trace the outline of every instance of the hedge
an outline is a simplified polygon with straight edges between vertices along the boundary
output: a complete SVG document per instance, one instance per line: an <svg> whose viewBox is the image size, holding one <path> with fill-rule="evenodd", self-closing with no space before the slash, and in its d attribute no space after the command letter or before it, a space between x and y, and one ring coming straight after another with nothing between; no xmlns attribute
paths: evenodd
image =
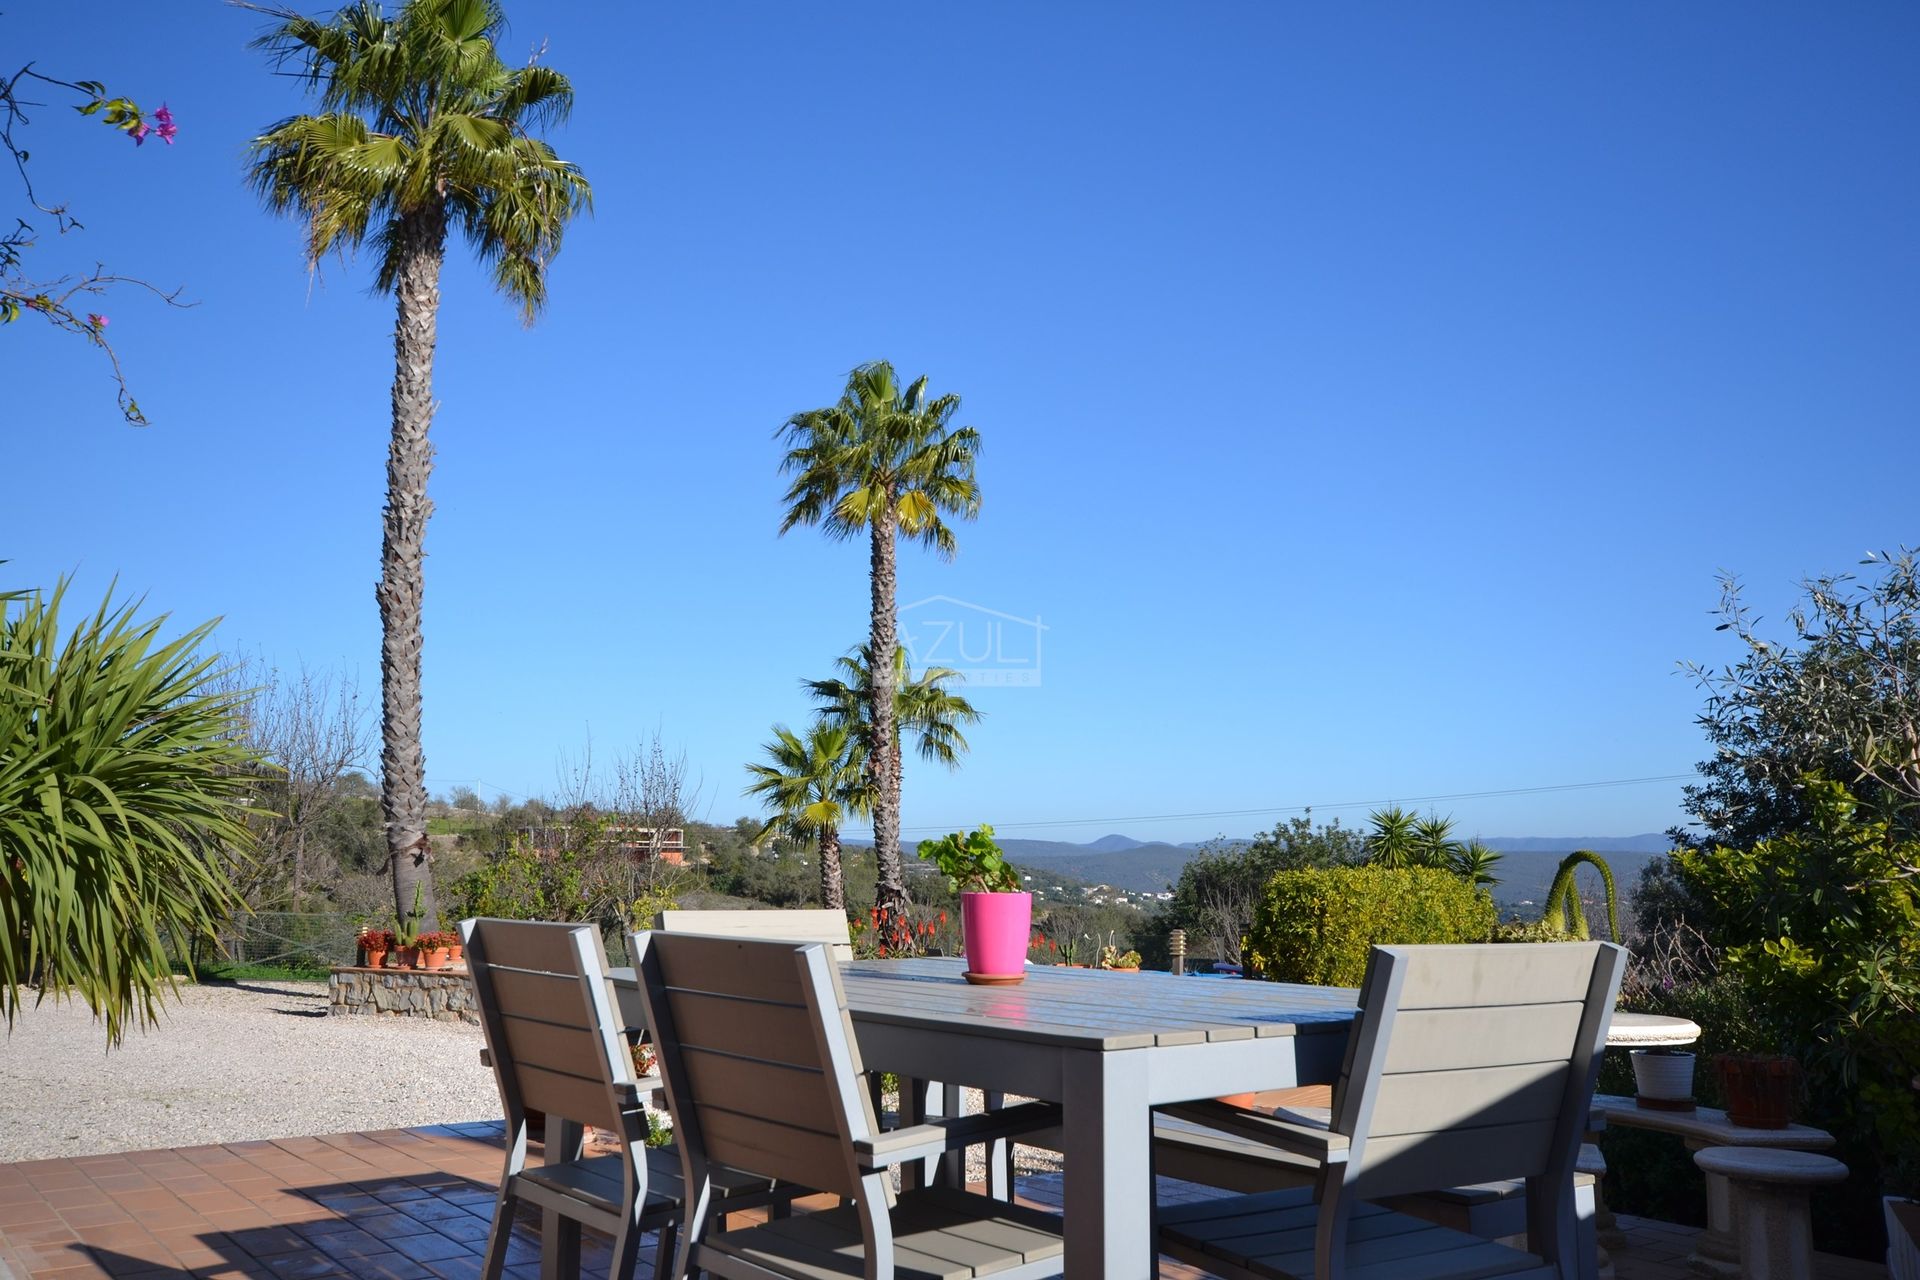
<svg viewBox="0 0 1920 1280"><path fill-rule="evenodd" d="M1248 955L1262 976L1271 980L1350 987L1362 984L1370 948L1375 945L1485 942L1491 937L1498 916L1490 895L1448 871L1426 868L1398 869L1367 865L1285 871L1273 876L1256 908L1248 939Z"/></svg>

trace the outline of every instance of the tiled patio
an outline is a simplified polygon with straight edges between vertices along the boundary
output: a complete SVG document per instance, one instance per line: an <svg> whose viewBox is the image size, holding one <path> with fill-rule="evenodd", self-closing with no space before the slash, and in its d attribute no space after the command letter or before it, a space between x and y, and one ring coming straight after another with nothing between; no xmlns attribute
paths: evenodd
<svg viewBox="0 0 1920 1280"><path fill-rule="evenodd" d="M291 1280L472 1280L479 1272L501 1162L500 1125L495 1122L462 1126L308 1137L0 1165L0 1280L9 1269L17 1280L96 1280L107 1277ZM1662 1223L1622 1218L1632 1246L1615 1257L1620 1280L1680 1280L1692 1231ZM538 1235L531 1221L518 1228L508 1258L512 1280L538 1280ZM1818 1273L1826 1280L1868 1280L1886 1275L1884 1267L1822 1257ZM1022 1192L1036 1203L1058 1207L1061 1180L1057 1174L1022 1180ZM585 1275L605 1272L606 1249L589 1234L582 1261ZM1193 1280L1205 1274L1167 1261L1161 1276ZM1206 1194L1198 1188L1168 1185L1171 1196ZM639 1278L650 1277L650 1250L642 1249Z"/></svg>

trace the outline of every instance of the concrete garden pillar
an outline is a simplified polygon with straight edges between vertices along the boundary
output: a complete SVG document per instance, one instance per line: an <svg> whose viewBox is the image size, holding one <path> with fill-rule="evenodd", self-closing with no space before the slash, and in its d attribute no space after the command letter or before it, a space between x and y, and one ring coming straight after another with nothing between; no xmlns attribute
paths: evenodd
<svg viewBox="0 0 1920 1280"><path fill-rule="evenodd" d="M1771 1148L1710 1146L1695 1152L1694 1161L1707 1176L1711 1212L1724 1211L1729 1223L1738 1274L1753 1280L1813 1280L1813 1252L1809 1199L1813 1186L1842 1181L1849 1171L1839 1160L1812 1152ZM1722 1203L1715 1204L1716 1185Z"/></svg>

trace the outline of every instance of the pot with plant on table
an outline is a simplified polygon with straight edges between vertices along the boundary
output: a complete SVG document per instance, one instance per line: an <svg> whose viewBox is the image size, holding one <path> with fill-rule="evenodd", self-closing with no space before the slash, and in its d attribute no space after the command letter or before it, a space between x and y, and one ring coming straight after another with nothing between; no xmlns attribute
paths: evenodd
<svg viewBox="0 0 1920 1280"><path fill-rule="evenodd" d="M967 981L979 984L1017 983L1024 979L1032 912L1032 894L1019 889L1019 876L995 842L991 826L984 824L971 833L956 833L919 843L918 857L934 863L946 878L951 889L960 894Z"/></svg>

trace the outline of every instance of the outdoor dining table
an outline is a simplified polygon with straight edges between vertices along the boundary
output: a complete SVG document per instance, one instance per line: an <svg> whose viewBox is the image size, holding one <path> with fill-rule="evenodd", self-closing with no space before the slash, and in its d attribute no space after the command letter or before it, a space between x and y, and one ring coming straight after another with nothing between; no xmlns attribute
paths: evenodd
<svg viewBox="0 0 1920 1280"><path fill-rule="evenodd" d="M1335 1081L1359 994L1352 989L1259 982L1210 982L1162 974L1035 966L1018 985L970 985L958 958L847 962L840 970L862 1057L869 1070L1061 1103L1067 1170L1063 1188L1065 1267L1068 1277L1150 1277L1156 1266L1152 1221L1151 1108L1228 1094ZM634 971L615 968L611 974L623 1016L632 1027L644 1024Z"/></svg>

